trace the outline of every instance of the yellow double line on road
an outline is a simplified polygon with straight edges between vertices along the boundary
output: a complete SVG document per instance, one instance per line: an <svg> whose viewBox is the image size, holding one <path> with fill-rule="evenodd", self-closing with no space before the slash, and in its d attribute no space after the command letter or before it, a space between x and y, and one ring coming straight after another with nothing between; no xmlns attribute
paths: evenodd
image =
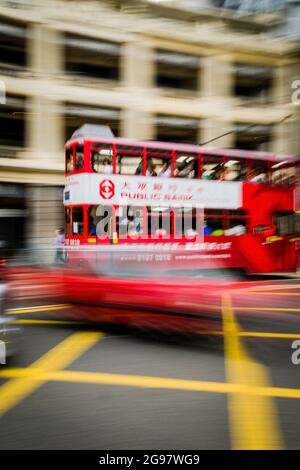
<svg viewBox="0 0 300 470"><path fill-rule="evenodd" d="M26 308L16 308L8 309L7 308L6 313L10 315L19 315L31 313L50 312L48 311L64 310L69 309L73 306L66 304L59 304L57 305L36 306L34 306Z"/></svg>
<svg viewBox="0 0 300 470"><path fill-rule="evenodd" d="M67 310L72 308L72 305L63 304L62 305L44 306L33 307L18 309L8 309L6 312L7 314L15 316L26 314L38 313L43 312L48 312L62 310ZM266 311L287 312L300 312L300 308L295 308L273 307L258 307L235 306L231 308L235 311L251 311L262 312ZM219 310L219 306L215 305L207 305L206 308L213 310Z"/></svg>

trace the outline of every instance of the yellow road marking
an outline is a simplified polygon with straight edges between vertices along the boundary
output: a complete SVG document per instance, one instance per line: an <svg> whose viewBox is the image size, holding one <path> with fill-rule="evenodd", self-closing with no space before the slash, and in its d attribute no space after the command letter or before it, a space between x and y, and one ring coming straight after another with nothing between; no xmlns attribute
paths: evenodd
<svg viewBox="0 0 300 470"><path fill-rule="evenodd" d="M270 332L266 332L246 331L238 331L237 334L238 337L249 337L266 338L270 338L287 339L300 338L300 332L292 333L282 333L278 332L274 333ZM194 332L199 335L210 336L224 336L224 332L216 330L217 331L209 331L202 330Z"/></svg>
<svg viewBox="0 0 300 470"><path fill-rule="evenodd" d="M70 305L58 305L56 306L39 307L35 307L20 309L9 309L5 312L8 314L16 316L16 315L30 313L36 313L50 311L69 309L73 307ZM273 311L294 312L300 312L300 308L268 307L252 307L234 306L232 310L239 311ZM219 307L215 305L206 306L207 309L214 310L219 310Z"/></svg>
<svg viewBox="0 0 300 470"><path fill-rule="evenodd" d="M223 331L215 330L216 331L210 330L198 330L194 332L196 333L195 334L207 336L223 336Z"/></svg>
<svg viewBox="0 0 300 470"><path fill-rule="evenodd" d="M278 290L285 290L296 289L300 289L300 284L293 284L291 285L279 285L273 286L275 285L267 286L260 286L250 287L246 289L241 289L241 291L245 291L251 292L258 291L262 291L267 290L265 291ZM239 289L238 289L234 292L239 292Z"/></svg>
<svg viewBox="0 0 300 470"><path fill-rule="evenodd" d="M186 391L225 393L232 392L239 386L232 384L204 381L199 381L184 379L157 377L133 375L76 371L64 370L62 371L49 371L41 372L44 381L56 381L82 383L127 386L131 387L146 388L171 389ZM29 368L19 369L5 369L0 372L0 377L4 378L17 377L30 377L35 378L35 369ZM36 380L40 380L37 376Z"/></svg>
<svg viewBox="0 0 300 470"><path fill-rule="evenodd" d="M250 332L245 332L239 332L238 335L240 337L249 337L264 338L268 338L273 339L271 338L282 339L287 339L300 338L300 332L298 333L281 333L261 332L254 332L256 331Z"/></svg>
<svg viewBox="0 0 300 470"><path fill-rule="evenodd" d="M21 309L7 309L6 312L7 314L16 315L30 313L37 313L47 311L54 311L59 310L70 309L72 305L58 305L54 306L50 306L42 307L44 306L38 307L33 307Z"/></svg>
<svg viewBox="0 0 300 470"><path fill-rule="evenodd" d="M300 309L298 308L293 308L273 307L246 307L236 306L232 308L232 309L236 311L274 311L293 312L300 312Z"/></svg>
<svg viewBox="0 0 300 470"><path fill-rule="evenodd" d="M24 319L20 320L15 320L15 323L20 324L39 325L79 325L80 323L81 322L73 321L53 320L48 320L30 319Z"/></svg>
<svg viewBox="0 0 300 470"><path fill-rule="evenodd" d="M275 449L280 449L282 446L282 439L275 406L269 397L243 393L236 393L234 394L229 394L228 401L232 446L234 449L245 450L260 449L258 450ZM224 294L222 298L222 306L224 337L224 346L226 373L228 383L246 385L244 386L266 387L268 383L267 369L250 359L238 336L238 327L236 322L231 304L231 299L229 294Z"/></svg>
<svg viewBox="0 0 300 470"><path fill-rule="evenodd" d="M260 291L262 292L256 291L251 291L251 294L258 295L264 295L281 296L290 296L288 297L299 296L300 294L300 292L280 292L268 292Z"/></svg>
<svg viewBox="0 0 300 470"><path fill-rule="evenodd" d="M32 393L42 385L45 381L43 373L61 369L67 366L79 357L99 340L103 335L99 333L82 332L73 334L45 354L30 366L31 374L26 376L14 379L4 384L0 389L0 416L7 412Z"/></svg>
<svg viewBox="0 0 300 470"><path fill-rule="evenodd" d="M200 392L227 394L244 394L248 396L283 398L294 399L300 399L300 390L287 388L260 386L223 382L200 381L185 379L168 378L160 377L119 374L64 370L44 371L39 371L39 376L36 375L37 369L29 368L18 368L4 369L0 371L0 378L28 378L38 381L43 379L43 382L57 382L80 383L99 385L107 385L131 387L142 388L165 389L169 389L181 391Z"/></svg>

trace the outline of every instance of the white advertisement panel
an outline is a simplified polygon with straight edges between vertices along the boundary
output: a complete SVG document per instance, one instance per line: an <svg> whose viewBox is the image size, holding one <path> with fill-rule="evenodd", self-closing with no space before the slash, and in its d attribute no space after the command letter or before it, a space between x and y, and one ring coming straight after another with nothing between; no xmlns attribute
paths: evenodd
<svg viewBox="0 0 300 470"><path fill-rule="evenodd" d="M238 182L224 182L204 180L137 176L92 174L82 173L68 177L64 193L64 204L117 205L145 206L196 207L196 206L214 209L238 209L242 204L242 184Z"/></svg>

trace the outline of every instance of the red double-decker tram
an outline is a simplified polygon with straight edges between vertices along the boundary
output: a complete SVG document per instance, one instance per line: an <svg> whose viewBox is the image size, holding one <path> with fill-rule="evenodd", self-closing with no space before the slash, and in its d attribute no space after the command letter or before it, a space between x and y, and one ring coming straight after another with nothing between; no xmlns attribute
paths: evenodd
<svg viewBox="0 0 300 470"><path fill-rule="evenodd" d="M70 261L93 262L96 251L98 262L102 262L108 254L115 253L116 263L128 263L132 265L153 263L167 270L241 269L248 273L266 273L295 270L297 266L297 246L300 238L299 157L239 150L213 150L194 145L156 142L141 142L114 137L108 130L103 135L94 135L94 129L79 129L65 145L66 183L64 193L66 243Z"/></svg>

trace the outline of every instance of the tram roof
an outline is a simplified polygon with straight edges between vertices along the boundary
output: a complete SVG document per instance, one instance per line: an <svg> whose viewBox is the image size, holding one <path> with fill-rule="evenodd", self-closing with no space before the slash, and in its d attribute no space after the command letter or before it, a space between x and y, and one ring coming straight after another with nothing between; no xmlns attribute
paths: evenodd
<svg viewBox="0 0 300 470"><path fill-rule="evenodd" d="M113 137L108 138L104 137L96 137L88 134L87 136L75 138L72 135L72 138L66 142L66 146L80 142L87 141L93 143L114 144L126 147L138 147L143 148L145 147L165 151L174 151L191 154L190 153L202 154L233 159L233 158L265 161L269 161L274 163L286 161L289 163L293 163L300 162L300 156L277 154L269 152L253 151L247 150L220 148L208 148L203 145L196 145L170 142L150 141L140 141L132 139Z"/></svg>

